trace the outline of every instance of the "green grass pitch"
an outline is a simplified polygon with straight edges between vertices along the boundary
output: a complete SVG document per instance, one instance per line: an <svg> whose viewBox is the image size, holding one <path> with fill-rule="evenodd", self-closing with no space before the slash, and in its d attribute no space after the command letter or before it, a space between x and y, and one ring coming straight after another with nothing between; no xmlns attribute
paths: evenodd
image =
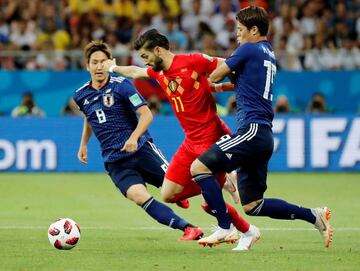
<svg viewBox="0 0 360 271"><path fill-rule="evenodd" d="M282 221L259 217L245 217L261 229L262 239L247 253L234 253L230 250L234 245L222 245L212 248L205 248L193 242L181 242L176 240L183 232L169 229L157 223L147 216L143 210L124 198L117 190L106 174L9 174L1 173L0 178L0 270L53 270L165 270L204 270L208 271L253 270L360 270L360 174L273 174L269 174L267 197L278 197L302 205L312 207L327 205L332 209L331 223L334 229L333 243L331 249L325 249L319 234L311 225L301 221ZM80 225L82 232L81 239L77 247L69 251L59 251L51 246L47 238L47 229L50 223L58 217L70 217ZM191 198L191 209L184 210L172 205L174 210L189 221L202 227L206 233L210 233L211 224L215 224L215 219L202 211L200 207L201 198ZM159 199L159 190L150 188L155 197ZM240 215L244 213L238 205Z"/></svg>

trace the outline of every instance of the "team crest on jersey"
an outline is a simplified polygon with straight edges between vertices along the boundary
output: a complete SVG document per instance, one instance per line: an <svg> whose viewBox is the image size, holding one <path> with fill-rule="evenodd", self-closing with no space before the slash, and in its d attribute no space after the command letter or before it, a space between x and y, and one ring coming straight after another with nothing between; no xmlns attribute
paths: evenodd
<svg viewBox="0 0 360 271"><path fill-rule="evenodd" d="M111 107L114 103L114 97L112 93L111 92L109 93L105 93L103 96L103 102L104 106L109 107Z"/></svg>
<svg viewBox="0 0 360 271"><path fill-rule="evenodd" d="M179 84L174 80L170 80L172 81L169 81L168 85L169 89L173 92L176 92L177 89Z"/></svg>

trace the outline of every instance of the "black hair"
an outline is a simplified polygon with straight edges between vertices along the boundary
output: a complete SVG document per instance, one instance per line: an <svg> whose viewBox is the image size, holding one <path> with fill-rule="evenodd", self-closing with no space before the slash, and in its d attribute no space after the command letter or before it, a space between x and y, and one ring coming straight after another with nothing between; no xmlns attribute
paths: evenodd
<svg viewBox="0 0 360 271"><path fill-rule="evenodd" d="M97 51L101 51L102 52L110 59L112 58L112 55L110 47L107 43L100 41L90 41L92 42L88 43L84 49L84 53L87 63L89 63L91 55L95 52Z"/></svg>
<svg viewBox="0 0 360 271"><path fill-rule="evenodd" d="M267 13L263 8L255 6L251 6L244 8L239 11L236 18L242 24L249 30L255 25L258 29L261 36L266 36L268 32L269 26L269 17Z"/></svg>
<svg viewBox="0 0 360 271"><path fill-rule="evenodd" d="M156 29L152 29L145 32L145 33L138 37L134 43L134 46L135 50L139 50L143 48L147 50L151 50L158 46L163 48L167 50L169 50L169 41L166 36L160 33Z"/></svg>

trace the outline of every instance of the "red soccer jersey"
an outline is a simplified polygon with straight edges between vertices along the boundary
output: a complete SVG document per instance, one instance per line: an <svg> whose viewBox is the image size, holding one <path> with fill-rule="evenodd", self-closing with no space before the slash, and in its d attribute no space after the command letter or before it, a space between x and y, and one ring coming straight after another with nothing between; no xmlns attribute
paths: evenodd
<svg viewBox="0 0 360 271"><path fill-rule="evenodd" d="M150 66L147 70L149 77L154 78L165 92L168 99L185 133L187 142L195 144L201 144L218 139L222 135L226 133L224 130L216 111L216 105L210 89L207 77L217 66L217 59L200 53L193 54L175 55L172 63L170 67L167 71L163 71L155 72Z"/></svg>

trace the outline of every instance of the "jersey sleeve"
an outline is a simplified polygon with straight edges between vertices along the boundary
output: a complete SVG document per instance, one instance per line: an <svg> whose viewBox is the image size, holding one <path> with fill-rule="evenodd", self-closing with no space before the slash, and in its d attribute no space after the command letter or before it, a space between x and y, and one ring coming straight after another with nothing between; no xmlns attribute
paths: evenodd
<svg viewBox="0 0 360 271"><path fill-rule="evenodd" d="M135 111L140 107L147 104L146 100L141 95L134 86L128 79L124 79L121 83L117 83L117 86L115 90L117 94L121 96L131 107Z"/></svg>
<svg viewBox="0 0 360 271"><path fill-rule="evenodd" d="M148 67L147 69L147 73L150 78L156 79L157 77L157 73L151 68L153 67Z"/></svg>
<svg viewBox="0 0 360 271"><path fill-rule="evenodd" d="M83 112L83 106L82 104L84 103L81 103L80 98L78 94L78 92L75 92L73 95L73 99L77 106L78 106L79 110Z"/></svg>
<svg viewBox="0 0 360 271"><path fill-rule="evenodd" d="M239 67L243 65L243 64L251 55L252 47L251 43L245 43L245 44L238 47L229 58L226 59L225 62L230 69L230 70L234 71L238 69Z"/></svg>
<svg viewBox="0 0 360 271"><path fill-rule="evenodd" d="M195 70L200 73L210 73L214 70L215 70L217 66L218 60L216 57L212 57L208 55L199 53L194 53L196 54L191 54L192 62L194 69Z"/></svg>

